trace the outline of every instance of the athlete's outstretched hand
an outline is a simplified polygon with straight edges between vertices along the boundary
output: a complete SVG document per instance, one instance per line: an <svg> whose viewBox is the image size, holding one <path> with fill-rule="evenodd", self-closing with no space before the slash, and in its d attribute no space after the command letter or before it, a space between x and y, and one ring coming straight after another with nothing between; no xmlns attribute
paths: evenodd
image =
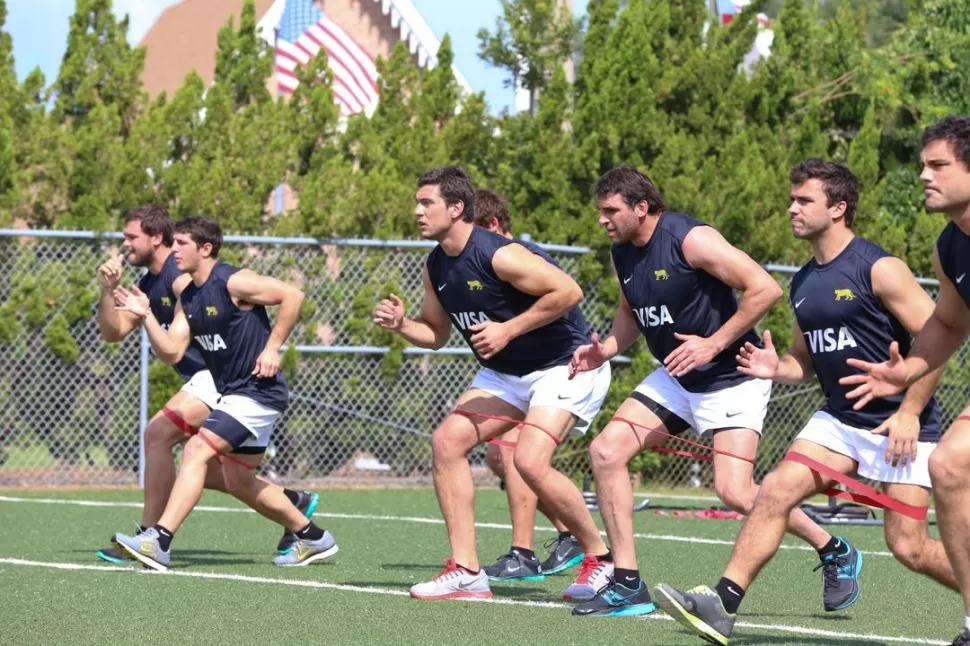
<svg viewBox="0 0 970 646"><path fill-rule="evenodd" d="M573 378L580 372L594 370L598 368L606 362L609 358L604 351L604 347L601 343L598 334L594 332L592 335L590 344L580 346L575 350L568 367L568 375L569 379Z"/></svg>
<svg viewBox="0 0 970 646"><path fill-rule="evenodd" d="M270 378L274 376L278 373L280 367L281 359L279 350L271 347L266 347L257 358L256 364L254 369L251 374L258 378Z"/></svg>
<svg viewBox="0 0 970 646"><path fill-rule="evenodd" d="M669 374L674 377L684 376L694 369L708 364L718 353L717 347L711 342L709 338L695 335L687 335L675 332L673 337L683 342L664 359L664 364Z"/></svg>
<svg viewBox="0 0 970 646"><path fill-rule="evenodd" d="M908 460L915 463L920 425L918 416L908 413L897 411L871 432L875 434L888 434L888 441L885 453L885 463L894 466L906 467Z"/></svg>
<svg viewBox="0 0 970 646"><path fill-rule="evenodd" d="M98 276L102 289L107 290L113 290L118 287L123 271L123 266L122 257L114 250L107 260L101 264L98 270Z"/></svg>
<svg viewBox="0 0 970 646"><path fill-rule="evenodd" d="M378 303L375 309L373 318L373 322L378 325L387 329L397 330L402 327L404 318L404 305L402 300L395 294L389 294L389 296Z"/></svg>
<svg viewBox="0 0 970 646"><path fill-rule="evenodd" d="M857 410L862 408L873 399L896 395L905 389L906 385L907 369L900 353L898 343L893 341L889 349L889 360L881 363L872 363L853 358L847 359L847 364L864 372L844 377L839 380L840 385L857 387L845 394L847 399L858 399L852 409Z"/></svg>
<svg viewBox="0 0 970 646"><path fill-rule="evenodd" d="M739 372L756 378L771 379L775 377L779 363L779 358L772 342L770 330L765 330L763 334L764 348L759 348L750 342L746 342L740 349L736 357Z"/></svg>
<svg viewBox="0 0 970 646"><path fill-rule="evenodd" d="M114 291L115 304L118 310L130 312L140 318L146 318L150 310L150 304L148 296L141 291L136 284L129 290L124 287L119 285Z"/></svg>
<svg viewBox="0 0 970 646"><path fill-rule="evenodd" d="M490 359L507 346L512 337L505 323L487 321L474 325L469 328L473 333L470 339L471 344L476 353L483 359Z"/></svg>

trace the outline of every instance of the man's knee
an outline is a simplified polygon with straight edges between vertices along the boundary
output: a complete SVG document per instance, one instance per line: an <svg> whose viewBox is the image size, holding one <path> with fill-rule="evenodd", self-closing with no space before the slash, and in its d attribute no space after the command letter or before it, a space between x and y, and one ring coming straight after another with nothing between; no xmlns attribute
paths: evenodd
<svg viewBox="0 0 970 646"><path fill-rule="evenodd" d="M949 450L942 450L938 448L929 456L929 471L933 488L937 491L964 487L967 482L967 472L970 467L970 456L965 451Z"/></svg>
<svg viewBox="0 0 970 646"><path fill-rule="evenodd" d="M734 511L746 515L753 509L757 495L757 487L753 482L745 483L734 481L715 481L715 492L718 498L727 506Z"/></svg>
<svg viewBox="0 0 970 646"><path fill-rule="evenodd" d="M145 442L146 450L171 450L171 448L185 441L189 436L180 428L167 418L161 415L153 418L145 428Z"/></svg>
<svg viewBox="0 0 970 646"><path fill-rule="evenodd" d="M632 458L625 446L613 433L604 432L594 438L589 448L591 465L594 471L624 469Z"/></svg>
<svg viewBox="0 0 970 646"><path fill-rule="evenodd" d="M896 559L907 568L916 571L920 569L924 547L925 537L914 531L890 531L887 525L886 542L891 552Z"/></svg>
<svg viewBox="0 0 970 646"><path fill-rule="evenodd" d="M755 489L753 483L751 490L751 501L749 511L756 506L777 514L786 514L797 505L800 501L793 491L792 483L783 471L776 469L768 474L764 479L759 488Z"/></svg>
<svg viewBox="0 0 970 646"><path fill-rule="evenodd" d="M544 456L531 452L525 452L517 451L514 456L514 465L524 481L529 484L533 488L541 482L549 471L551 467L550 461Z"/></svg>

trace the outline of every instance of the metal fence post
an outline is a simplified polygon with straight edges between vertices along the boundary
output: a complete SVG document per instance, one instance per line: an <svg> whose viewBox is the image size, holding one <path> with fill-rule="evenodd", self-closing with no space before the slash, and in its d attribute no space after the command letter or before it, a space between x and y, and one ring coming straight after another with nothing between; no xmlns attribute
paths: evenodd
<svg viewBox="0 0 970 646"><path fill-rule="evenodd" d="M138 474L140 487L144 488L146 460L145 453L145 430L148 424L149 414L148 410L149 402L148 390L149 384L148 378L149 366L149 342L147 334L143 326L140 329L140 383L139 388L140 392L139 413L139 463Z"/></svg>

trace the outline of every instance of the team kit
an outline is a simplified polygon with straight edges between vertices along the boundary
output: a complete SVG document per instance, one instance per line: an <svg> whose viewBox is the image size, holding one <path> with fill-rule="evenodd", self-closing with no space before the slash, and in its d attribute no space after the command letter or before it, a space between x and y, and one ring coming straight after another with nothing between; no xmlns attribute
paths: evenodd
<svg viewBox="0 0 970 646"><path fill-rule="evenodd" d="M805 564L821 571L822 606L831 613L857 602L865 556L844 538L832 535L799 509L804 499L843 483L870 492L862 499L883 508L886 545L901 564L961 594L967 609L963 631L952 644L970 646L970 510L963 502L970 493L970 407L945 430L934 393L945 363L970 333L970 117L947 117L926 129L919 144L925 209L946 214L950 220L937 242L932 262L941 288L934 303L902 260L853 232L860 191L854 172L841 163L810 158L789 169L791 232L811 256L791 282L792 347L779 355L769 330L754 329L785 292L757 262L726 240L714 227L668 208L657 186L641 171L623 164L602 175L593 188L598 220L608 237L620 296L610 331L602 338L591 330L579 308L584 292L539 246L513 238L511 217L502 196L476 188L459 167L439 167L418 178L414 214L419 236L437 243L422 265L423 296L410 314L400 296L389 293L374 306L373 323L422 348L441 349L456 328L479 362L479 370L431 437L434 487L451 545L443 570L411 588L410 597L423 600L492 598L490 582L529 581L579 568L563 593L576 617L647 615L661 609L706 642L728 645L746 592L790 532L813 548ZM141 327L159 360L175 367L185 384L146 425L143 516L134 534L117 533L97 554L102 560L168 570L175 535L206 489L229 493L282 528L274 565L305 566L338 553L336 538L311 520L320 495L280 486L256 474L276 424L290 402L287 384L280 371L281 349L298 320L305 295L295 285L219 260L223 236L219 223L197 216L175 222L161 205L132 208L125 217L123 252L99 266L99 324L104 340L115 343ZM716 497L745 518L729 560L711 584L680 590L639 569L633 530L633 491L628 464L634 457L689 432L710 440ZM611 381L610 361L642 337L658 365L622 402L588 447L605 539L574 482L553 466L554 451L571 436L584 435L602 409ZM773 384L819 384L825 400L795 437L785 458L757 484L754 466ZM506 484L512 523L511 549L492 564L480 563L476 547L473 482L468 453L487 442L486 463ZM537 511L559 530L542 560L533 545ZM122 285L124 262L146 270L137 284ZM941 538L931 538L925 514L934 502ZM178 469L171 449L184 445ZM878 492L853 478L878 483Z"/></svg>

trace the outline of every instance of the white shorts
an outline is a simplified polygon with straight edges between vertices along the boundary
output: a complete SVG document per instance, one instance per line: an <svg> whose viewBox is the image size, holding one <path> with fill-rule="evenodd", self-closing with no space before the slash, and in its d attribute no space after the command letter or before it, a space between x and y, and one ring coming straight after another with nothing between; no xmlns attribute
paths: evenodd
<svg viewBox="0 0 970 646"><path fill-rule="evenodd" d="M200 400L208 406L210 410L214 409L220 397L211 374L208 370L201 370L193 375L181 388L179 392L184 392Z"/></svg>
<svg viewBox="0 0 970 646"><path fill-rule="evenodd" d="M720 390L705 392L692 392L687 390L663 368L659 368L646 377L637 387L634 392L638 393L667 409L685 421L700 435L716 430L735 428L751 429L761 434L771 391L772 381L763 379L750 379Z"/></svg>
<svg viewBox="0 0 970 646"><path fill-rule="evenodd" d="M546 406L561 409L574 414L577 419L571 433L575 435L583 435L600 410L608 392L611 379L611 366L607 363L595 370L578 373L572 381L568 377L568 366L564 365L536 371L520 377L498 372L485 367L478 371L469 388L482 390L527 413L531 407Z"/></svg>
<svg viewBox="0 0 970 646"><path fill-rule="evenodd" d="M266 406L247 396L230 394L222 397L216 405L203 426L226 440L241 452L256 452L260 449L264 450L268 446L273 429L282 412Z"/></svg>
<svg viewBox="0 0 970 646"><path fill-rule="evenodd" d="M817 411L795 439L808 441L855 460L858 464L857 472L860 477L884 483L910 484L930 488L931 484L928 468L929 457L938 444L934 442L918 442L915 461L908 461L906 467L887 465L884 458L889 435L874 434L869 430L847 425L827 412Z"/></svg>

